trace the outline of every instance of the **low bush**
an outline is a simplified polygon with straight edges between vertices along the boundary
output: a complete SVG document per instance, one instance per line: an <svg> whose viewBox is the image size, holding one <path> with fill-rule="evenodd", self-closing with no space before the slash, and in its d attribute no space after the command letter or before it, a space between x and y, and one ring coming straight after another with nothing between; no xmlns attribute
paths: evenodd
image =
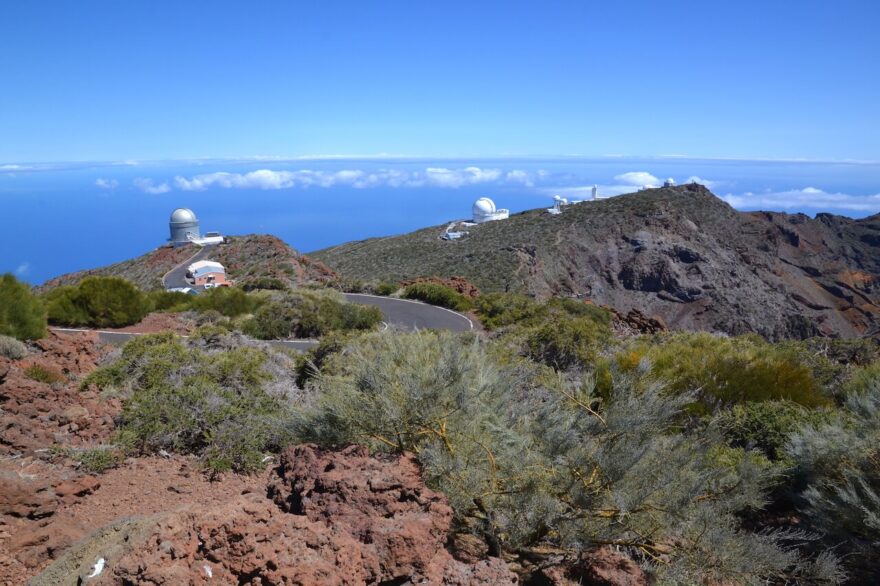
<svg viewBox="0 0 880 586"><path fill-rule="evenodd" d="M880 379L875 379L863 392L851 395L846 400L845 409L825 423L806 425L791 437L786 449L787 455L794 460L800 507L808 524L825 536L825 544L844 555L855 582L868 584L880 582L880 567L875 563L880 557L880 445Z"/></svg>
<svg viewBox="0 0 880 586"><path fill-rule="evenodd" d="M152 309L156 311L164 311L181 312L191 309L194 296L178 291L170 291L159 290L148 293Z"/></svg>
<svg viewBox="0 0 880 586"><path fill-rule="evenodd" d="M55 324L71 326L106 327L122 327L140 322L151 309L149 298L130 282L116 277L88 277L75 286L58 287L49 292L46 296L49 321Z"/></svg>
<svg viewBox="0 0 880 586"><path fill-rule="evenodd" d="M578 367L589 367L595 362L599 351L608 341L611 333L607 325L599 323L590 316L576 317L561 315L552 315L541 325L530 328L526 331L524 351L527 357L562 371Z"/></svg>
<svg viewBox="0 0 880 586"><path fill-rule="evenodd" d="M743 527L740 515L762 507L775 470L760 453L728 447L706 426L684 433L678 421L691 395L666 393L659 385L644 387L624 377L617 378L608 395L600 396L588 376L577 386L557 376L555 385L536 387L528 373L499 365L487 354L478 336L423 332L408 335L372 334L355 339L345 350L330 357L314 384L315 399L296 421L297 439L335 446L358 442L378 451L414 452L422 464L427 484L445 493L462 522L482 534L495 556L506 550L526 551L543 544L576 557L586 548L609 544L628 552L663 584L736 583L756 584L774 580L816 583L839 579L835 560L830 555L813 564L802 561L791 545L796 535L749 532Z"/></svg>
<svg viewBox="0 0 880 586"><path fill-rule="evenodd" d="M514 324L525 324L532 323L543 312L541 304L531 298L524 295L508 293L487 293L476 299L474 303L475 310L483 326L490 330Z"/></svg>
<svg viewBox="0 0 880 586"><path fill-rule="evenodd" d="M25 369L25 375L29 378L36 381L48 384L61 383L67 380L59 371L39 364L34 364Z"/></svg>
<svg viewBox="0 0 880 586"><path fill-rule="evenodd" d="M7 273L0 276L0 335L8 336L21 340L36 339L41 338L45 335L46 327L46 313L42 303L32 292L29 286L15 278L12 274Z"/></svg>
<svg viewBox="0 0 880 586"><path fill-rule="evenodd" d="M376 285L373 289L373 293L377 295L383 296L387 296L391 295L396 292L399 288L398 284L394 283L387 282L383 282Z"/></svg>
<svg viewBox="0 0 880 586"><path fill-rule="evenodd" d="M263 276L261 277L254 277L243 280L238 283L238 286L244 291L267 290L287 290L288 288L287 284L279 278Z"/></svg>
<svg viewBox="0 0 880 586"><path fill-rule="evenodd" d="M252 318L243 324L242 328L245 333L259 339L313 338L322 336L333 331L369 330L375 328L382 321L382 313L377 307L347 303L341 295L333 291L309 290L297 290L275 298L258 309Z"/></svg>
<svg viewBox="0 0 880 586"><path fill-rule="evenodd" d="M809 408L827 406L833 403L814 378L810 368L801 362L795 354L775 346L756 336L729 337L704 333L678 333L648 338L636 339L611 359L599 361L598 374L601 388L610 386L613 373L633 373L644 363L651 366L650 379L663 381L670 393L696 391L699 401L694 408L705 413L714 413L738 403L757 401L790 401Z"/></svg>
<svg viewBox="0 0 880 586"><path fill-rule="evenodd" d="M0 356L13 360L19 360L27 355L27 346L18 340L14 338L4 335L0 335Z"/></svg>
<svg viewBox="0 0 880 586"><path fill-rule="evenodd" d="M734 405L731 409L721 412L715 420L732 446L750 449L760 449L770 460L779 460L785 457L784 449L790 435L807 424L816 425L831 418L831 412L827 410L811 410L794 403L786 401L767 401L763 402L751 402Z"/></svg>
<svg viewBox="0 0 880 586"><path fill-rule="evenodd" d="M52 453L73 459L83 471L92 474L99 474L116 467L122 462L124 454L117 448L111 446L109 447L81 448L63 447L53 448Z"/></svg>
<svg viewBox="0 0 880 586"><path fill-rule="evenodd" d="M429 304L459 311L467 311L472 308L472 301L467 297L448 287L434 283L415 283L406 287L402 293L402 297L409 299L419 300Z"/></svg>
<svg viewBox="0 0 880 586"><path fill-rule="evenodd" d="M152 452L161 449L199 455L208 469L215 473L231 470L247 472L261 468L264 452L279 450L290 439L287 422L297 388L293 380L295 363L284 355L248 346L233 336L195 336L186 343L170 333L141 336L124 346L119 359L89 375L83 382L84 386L96 385L100 390L114 390L125 399L119 427L118 442L127 449L138 452Z"/></svg>
<svg viewBox="0 0 880 586"><path fill-rule="evenodd" d="M218 287L203 292L193 297L190 303L191 308L200 312L214 310L227 317L234 317L254 312L260 304L259 298L248 294L239 288L231 287Z"/></svg>

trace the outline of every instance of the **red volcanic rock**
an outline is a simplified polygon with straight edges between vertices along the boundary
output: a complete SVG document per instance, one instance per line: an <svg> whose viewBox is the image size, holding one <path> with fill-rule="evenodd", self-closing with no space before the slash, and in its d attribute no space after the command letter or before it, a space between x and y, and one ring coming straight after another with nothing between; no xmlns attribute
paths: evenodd
<svg viewBox="0 0 880 586"><path fill-rule="evenodd" d="M150 519L143 539L127 542L117 557L107 560L107 571L91 584L145 583L152 584L190 584L213 583L326 585L404 583L464 585L492 585L517 584L517 578L501 559L489 558L467 563L455 560L445 548L452 512L443 496L425 487L417 465L411 456L370 456L364 448L349 448L339 452L321 450L311 445L286 449L269 487L270 499L261 493L249 491L211 510L189 508ZM77 546L67 559L61 558L46 571L48 575L91 550L88 544ZM102 544L109 551L115 548Z"/></svg>
<svg viewBox="0 0 880 586"><path fill-rule="evenodd" d="M570 564L565 563L542 570L542 577L550 584L554 586L574 586L582 584L587 584L595 586L647 586L648 582L647 577L642 569L630 558L606 546L589 552L585 552L579 560Z"/></svg>

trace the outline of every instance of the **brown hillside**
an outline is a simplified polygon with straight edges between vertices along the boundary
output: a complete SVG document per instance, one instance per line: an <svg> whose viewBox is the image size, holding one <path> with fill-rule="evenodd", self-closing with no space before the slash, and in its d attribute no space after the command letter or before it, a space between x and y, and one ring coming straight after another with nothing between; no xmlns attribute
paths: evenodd
<svg viewBox="0 0 880 586"><path fill-rule="evenodd" d="M328 283L337 280L336 273L321 263L300 254L278 238L268 235L247 235L227 238L227 242L217 247L212 259L222 263L232 278L242 285L263 279L275 279L288 286L310 283ZM42 285L43 290L63 285L72 285L92 275L121 277L133 282L144 290L162 289L162 278L166 273L198 252L199 248L193 245L176 248L163 246L137 258L99 268L80 271L63 275L50 280Z"/></svg>
<svg viewBox="0 0 880 586"><path fill-rule="evenodd" d="M557 217L538 209L514 215L508 220L471 227L467 236L451 243L439 238L445 226L432 227L404 235L349 243L311 254L346 276L357 279L402 281L425 276L448 277L461 276L485 291L520 291L543 298L556 295L586 298L624 313L634 309L663 319L670 327L738 333L757 332L771 338L819 335L853 337L874 333L880 323L880 260L880 215L858 220L821 213L814 219L798 214L738 212L698 184L671 188L644 190L633 194L571 206Z"/></svg>

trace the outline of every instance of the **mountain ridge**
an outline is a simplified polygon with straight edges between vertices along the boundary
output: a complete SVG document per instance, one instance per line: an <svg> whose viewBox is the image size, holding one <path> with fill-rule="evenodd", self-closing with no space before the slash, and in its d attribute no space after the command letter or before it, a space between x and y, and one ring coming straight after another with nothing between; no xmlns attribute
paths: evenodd
<svg viewBox="0 0 880 586"><path fill-rule="evenodd" d="M733 334L755 332L772 339L818 335L840 337L872 336L880 325L880 298L877 293L880 280L880 214L859 220L828 214L810 216L777 212L739 212L699 184L669 188L647 189L631 194L569 206L558 216L535 209L513 215L507 220L472 226L465 238L450 242L439 239L445 225L426 228L404 235L364 240L324 249L309 254L349 279L401 281L425 276L464 277L484 291L516 291L544 298L557 295L583 298L625 312L635 308L676 328L717 331Z"/></svg>

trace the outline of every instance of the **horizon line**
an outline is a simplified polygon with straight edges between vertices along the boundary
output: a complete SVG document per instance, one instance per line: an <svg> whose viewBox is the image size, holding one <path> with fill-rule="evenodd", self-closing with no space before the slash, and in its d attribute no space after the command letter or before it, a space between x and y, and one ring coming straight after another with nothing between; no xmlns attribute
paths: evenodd
<svg viewBox="0 0 880 586"><path fill-rule="evenodd" d="M75 160L0 162L0 174L66 170L94 167L135 167L144 165L229 163L234 164L267 163L289 163L315 161L397 161L416 162L469 161L473 162L488 161L512 161L595 160L672 161L676 160L687 161L743 162L764 163L817 164L880 165L880 160L843 158L771 157L710 156L679 154L640 155L628 154L608 154L596 155L574 154L544 154L516 155L512 154L478 155L439 155L435 156L378 153L372 154L257 155L229 157L218 157L208 156L159 159Z"/></svg>

